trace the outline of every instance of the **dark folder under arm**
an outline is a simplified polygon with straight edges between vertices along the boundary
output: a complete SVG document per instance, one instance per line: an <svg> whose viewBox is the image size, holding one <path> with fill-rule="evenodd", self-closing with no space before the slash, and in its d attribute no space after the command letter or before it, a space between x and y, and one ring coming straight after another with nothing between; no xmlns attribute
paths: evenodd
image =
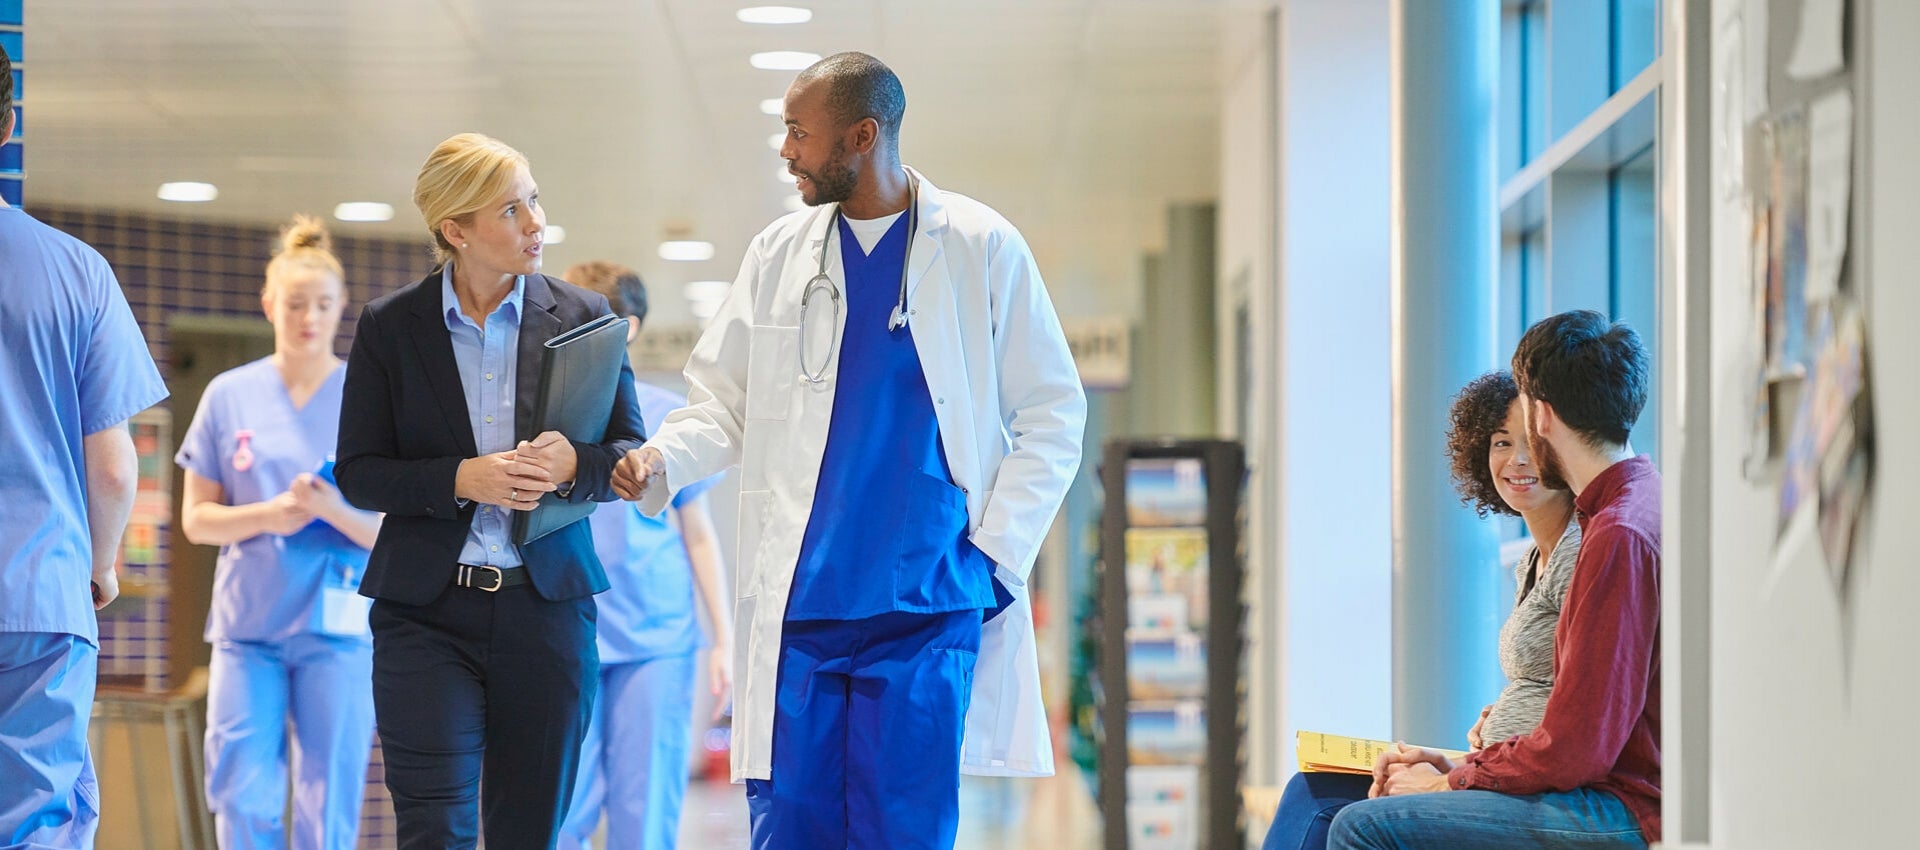
<svg viewBox="0 0 1920 850"><path fill-rule="evenodd" d="M547 351L537 398L534 434L556 430L575 442L597 443L604 440L615 397L627 341L625 320L610 313L565 332L544 343ZM514 513L511 537L516 544L528 543L590 515L598 504L592 501L570 502L548 492L533 510Z"/></svg>

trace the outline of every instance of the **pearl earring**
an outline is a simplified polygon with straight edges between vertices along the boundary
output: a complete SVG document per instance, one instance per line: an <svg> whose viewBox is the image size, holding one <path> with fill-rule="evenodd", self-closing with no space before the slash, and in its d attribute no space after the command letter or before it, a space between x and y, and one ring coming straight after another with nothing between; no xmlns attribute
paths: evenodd
<svg viewBox="0 0 1920 850"><path fill-rule="evenodd" d="M468 248L469 246L470 248L469 243L463 242L461 246L464 249Z"/></svg>

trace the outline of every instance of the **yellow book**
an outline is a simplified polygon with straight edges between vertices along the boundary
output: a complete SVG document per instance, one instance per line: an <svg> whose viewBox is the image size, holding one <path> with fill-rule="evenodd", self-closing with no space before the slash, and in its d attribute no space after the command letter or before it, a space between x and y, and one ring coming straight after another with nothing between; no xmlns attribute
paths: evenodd
<svg viewBox="0 0 1920 850"><path fill-rule="evenodd" d="M1296 754L1299 771L1370 775L1375 761L1379 754L1393 746L1393 742L1348 737L1317 732L1299 731L1296 735ZM1466 752L1429 747L1456 761L1466 756Z"/></svg>

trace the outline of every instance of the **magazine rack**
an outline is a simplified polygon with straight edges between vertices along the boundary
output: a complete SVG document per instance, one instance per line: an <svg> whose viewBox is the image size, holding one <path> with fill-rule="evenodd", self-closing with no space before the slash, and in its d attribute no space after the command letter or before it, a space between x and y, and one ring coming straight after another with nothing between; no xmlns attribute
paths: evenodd
<svg viewBox="0 0 1920 850"><path fill-rule="evenodd" d="M1242 773L1243 707L1242 497L1245 474L1244 448L1238 442L1215 440L1122 440L1106 443L1101 470L1104 494L1100 547L1099 612L1087 625L1096 631L1100 655L1092 686L1098 715L1099 791L1107 850L1235 850L1242 846L1240 791Z"/></svg>

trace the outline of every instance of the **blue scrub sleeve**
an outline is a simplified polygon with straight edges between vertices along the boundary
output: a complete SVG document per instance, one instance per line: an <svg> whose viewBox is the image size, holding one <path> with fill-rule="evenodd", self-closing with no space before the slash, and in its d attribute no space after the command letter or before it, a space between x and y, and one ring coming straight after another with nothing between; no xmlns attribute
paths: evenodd
<svg viewBox="0 0 1920 850"><path fill-rule="evenodd" d="M97 264L88 271L89 284L95 303L94 318L79 375L80 416L83 433L92 434L118 424L166 398L168 393L126 299L105 260L96 256Z"/></svg>
<svg viewBox="0 0 1920 850"><path fill-rule="evenodd" d="M716 475L696 482L680 490L675 496L671 503L674 508L682 508L703 496L716 484L720 477Z"/></svg>
<svg viewBox="0 0 1920 850"><path fill-rule="evenodd" d="M222 474L224 467L219 458L217 435L225 432L226 428L213 404L220 392L220 381L216 379L203 395L191 424L180 440L180 445L174 460L180 468L193 472L203 478L227 486Z"/></svg>

